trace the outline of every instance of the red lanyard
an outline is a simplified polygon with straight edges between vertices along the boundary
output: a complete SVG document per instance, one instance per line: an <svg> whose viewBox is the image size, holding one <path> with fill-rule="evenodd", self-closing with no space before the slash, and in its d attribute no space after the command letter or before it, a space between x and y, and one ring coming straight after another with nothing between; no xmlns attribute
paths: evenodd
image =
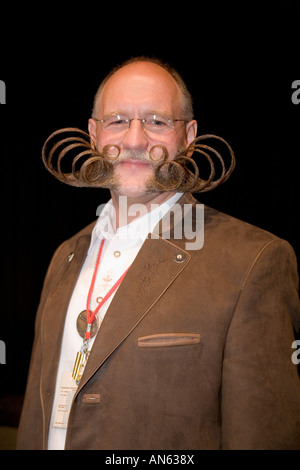
<svg viewBox="0 0 300 470"><path fill-rule="evenodd" d="M100 262L102 251L104 244L105 240L103 237L100 247L92 279L90 288L88 293L86 309L87 313L87 330L85 334L85 339L90 339L90 331L91 325L95 317L99 310L102 306L109 298L121 283L127 272L129 268L125 271L122 275L112 287L98 305L94 311L91 311L89 307L92 294Z"/></svg>

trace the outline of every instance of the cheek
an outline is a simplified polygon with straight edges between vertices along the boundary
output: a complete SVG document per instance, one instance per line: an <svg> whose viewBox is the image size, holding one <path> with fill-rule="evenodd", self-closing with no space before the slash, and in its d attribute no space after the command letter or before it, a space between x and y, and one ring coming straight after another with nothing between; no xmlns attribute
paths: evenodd
<svg viewBox="0 0 300 470"><path fill-rule="evenodd" d="M178 153L186 148L186 133L184 132L178 132L178 133L165 136L165 138L160 140L159 144L164 145L167 149L169 157L170 160L175 159L174 158Z"/></svg>
<svg viewBox="0 0 300 470"><path fill-rule="evenodd" d="M97 134L96 139L96 144L97 150L101 152L103 148L107 145L112 144L117 144L117 142L112 140L108 138L104 138L106 137L100 134Z"/></svg>

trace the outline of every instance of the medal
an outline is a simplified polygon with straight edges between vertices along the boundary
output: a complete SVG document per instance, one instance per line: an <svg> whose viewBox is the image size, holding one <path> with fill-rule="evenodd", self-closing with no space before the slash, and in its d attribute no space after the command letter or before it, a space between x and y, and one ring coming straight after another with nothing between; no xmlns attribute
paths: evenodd
<svg viewBox="0 0 300 470"><path fill-rule="evenodd" d="M82 338L84 339L87 328L87 311L85 310L80 313L79 314L77 318L76 325L77 331ZM98 328L98 323L96 315L91 324L90 338L92 338L96 335Z"/></svg>

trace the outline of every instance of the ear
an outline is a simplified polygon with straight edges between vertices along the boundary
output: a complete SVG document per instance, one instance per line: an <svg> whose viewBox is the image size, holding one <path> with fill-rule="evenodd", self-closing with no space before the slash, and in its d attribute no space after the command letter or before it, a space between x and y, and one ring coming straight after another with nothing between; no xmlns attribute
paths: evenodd
<svg viewBox="0 0 300 470"><path fill-rule="evenodd" d="M88 122L88 129L91 141L91 146L94 148L96 148L96 141L97 141L96 137L96 133L97 129L96 130L97 125L94 119L90 118Z"/></svg>
<svg viewBox="0 0 300 470"><path fill-rule="evenodd" d="M197 129L198 125L197 126L197 121L193 120L191 121L189 121L186 126L186 147L188 147L193 141L196 137L197 133ZM186 156L191 157L193 152L189 152Z"/></svg>
<svg viewBox="0 0 300 470"><path fill-rule="evenodd" d="M192 141L196 138L197 132L197 127L198 127L196 119L191 121L189 121L186 126L186 145L189 146Z"/></svg>

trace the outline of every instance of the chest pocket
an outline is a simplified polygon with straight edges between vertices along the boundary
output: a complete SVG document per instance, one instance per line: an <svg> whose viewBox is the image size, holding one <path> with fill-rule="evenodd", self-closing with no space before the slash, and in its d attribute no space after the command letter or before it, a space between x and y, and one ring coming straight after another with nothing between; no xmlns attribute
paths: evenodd
<svg viewBox="0 0 300 470"><path fill-rule="evenodd" d="M191 345L200 343L200 334L196 333L162 333L160 334L156 334L139 337L137 342L138 346L143 348L164 347L171 347L178 346Z"/></svg>

